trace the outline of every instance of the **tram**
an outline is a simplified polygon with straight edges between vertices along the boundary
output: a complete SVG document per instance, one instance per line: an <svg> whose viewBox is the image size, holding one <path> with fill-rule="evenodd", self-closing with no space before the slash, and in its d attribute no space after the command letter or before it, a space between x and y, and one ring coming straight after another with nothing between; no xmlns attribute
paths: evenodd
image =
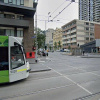
<svg viewBox="0 0 100 100"><path fill-rule="evenodd" d="M27 62L25 56L22 44L22 42L18 37L6 36L0 36L0 84L3 83L15 82L16 81L27 78L29 75L30 68L29 66L29 62Z"/></svg>

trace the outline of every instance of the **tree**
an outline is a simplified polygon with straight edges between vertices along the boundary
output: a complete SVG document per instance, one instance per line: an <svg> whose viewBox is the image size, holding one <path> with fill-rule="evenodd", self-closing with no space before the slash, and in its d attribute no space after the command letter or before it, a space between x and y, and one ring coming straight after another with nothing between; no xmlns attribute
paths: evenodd
<svg viewBox="0 0 100 100"><path fill-rule="evenodd" d="M69 51L71 48L70 44L68 47Z"/></svg>
<svg viewBox="0 0 100 100"><path fill-rule="evenodd" d="M58 44L58 48L61 49L61 41L59 41Z"/></svg>
<svg viewBox="0 0 100 100"><path fill-rule="evenodd" d="M46 33L39 28L37 28L37 40L38 50L40 48L44 48L45 46L45 34L43 33ZM34 39L34 46L36 42L36 39ZM35 31L36 32L36 28L34 29ZM34 34L36 35L36 33Z"/></svg>
<svg viewBox="0 0 100 100"><path fill-rule="evenodd" d="M53 47L49 46L50 52L51 50L51 48Z"/></svg>
<svg viewBox="0 0 100 100"><path fill-rule="evenodd" d="M57 47L57 42L54 42L54 48L56 51Z"/></svg>

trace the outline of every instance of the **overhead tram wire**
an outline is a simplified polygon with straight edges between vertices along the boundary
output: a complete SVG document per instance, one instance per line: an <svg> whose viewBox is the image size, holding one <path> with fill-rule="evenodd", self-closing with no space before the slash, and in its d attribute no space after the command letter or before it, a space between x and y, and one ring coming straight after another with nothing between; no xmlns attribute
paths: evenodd
<svg viewBox="0 0 100 100"><path fill-rule="evenodd" d="M61 5L56 8L57 9L53 11L49 16L50 16L56 12L66 1L64 1Z"/></svg>
<svg viewBox="0 0 100 100"><path fill-rule="evenodd" d="M72 2L70 2L64 9L55 16L52 20L59 16L61 14ZM80 2L73 2L75 3L79 3ZM80 3L81 4L83 5L84 4ZM66 0L69 1L71 0ZM88 6L87 4L86 6ZM92 7L92 6L91 5L91 7Z"/></svg>
<svg viewBox="0 0 100 100"><path fill-rule="evenodd" d="M71 5L72 2L71 2L64 8L62 8L64 9L60 11L52 20L53 20L58 16L70 5Z"/></svg>

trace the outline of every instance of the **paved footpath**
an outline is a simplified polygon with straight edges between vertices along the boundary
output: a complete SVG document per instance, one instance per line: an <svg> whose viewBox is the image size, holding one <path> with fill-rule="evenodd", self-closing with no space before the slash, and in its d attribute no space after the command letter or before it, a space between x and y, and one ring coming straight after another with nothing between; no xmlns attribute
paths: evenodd
<svg viewBox="0 0 100 100"><path fill-rule="evenodd" d="M46 71L50 71L51 69L46 66L45 66L39 62L44 62L48 60L46 57L40 57L39 59L38 57L38 62L36 64L35 59L36 58L27 59L28 63L29 62L31 69L30 73L33 72L39 72Z"/></svg>

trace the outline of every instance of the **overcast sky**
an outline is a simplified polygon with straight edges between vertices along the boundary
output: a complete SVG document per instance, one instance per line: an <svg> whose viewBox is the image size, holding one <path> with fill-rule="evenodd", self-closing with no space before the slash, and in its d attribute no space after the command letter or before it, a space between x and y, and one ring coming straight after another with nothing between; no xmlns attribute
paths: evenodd
<svg viewBox="0 0 100 100"><path fill-rule="evenodd" d="M62 26L67 23L74 19L78 19L78 5L78 0L75 0L75 2L77 2L77 3L72 3L65 9L64 8L69 4L71 0L38 0L37 11L37 27L42 28L40 29L45 30L45 25L46 25L46 29L51 28L56 29L56 27L61 28L61 26ZM53 17L54 19L53 22L48 22L48 19L51 20L53 19ZM62 13L59 14L59 12L61 12L62 10ZM58 15L56 18L54 18L55 16ZM49 16L51 15L51 17L47 17ZM48 16L49 11L50 13ZM45 23L46 20L46 24Z"/></svg>

